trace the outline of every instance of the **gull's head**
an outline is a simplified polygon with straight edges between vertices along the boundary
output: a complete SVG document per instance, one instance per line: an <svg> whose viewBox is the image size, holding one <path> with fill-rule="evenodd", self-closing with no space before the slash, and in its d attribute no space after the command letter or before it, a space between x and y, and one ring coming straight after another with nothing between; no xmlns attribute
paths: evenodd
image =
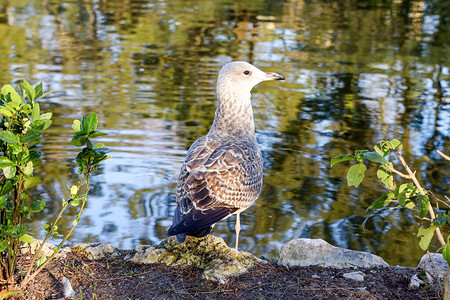
<svg viewBox="0 0 450 300"><path fill-rule="evenodd" d="M217 86L219 93L221 89L232 89L239 92L244 93L250 93L251 89L258 84L263 81L278 80L283 80L286 78L284 76L278 73L272 72L264 72L252 65L246 62L240 61L235 61L226 64L223 66L219 73Z"/></svg>

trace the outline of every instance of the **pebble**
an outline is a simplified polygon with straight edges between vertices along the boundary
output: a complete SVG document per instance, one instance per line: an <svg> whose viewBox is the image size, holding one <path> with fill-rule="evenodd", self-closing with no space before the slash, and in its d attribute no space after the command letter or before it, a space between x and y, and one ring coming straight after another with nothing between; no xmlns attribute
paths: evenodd
<svg viewBox="0 0 450 300"><path fill-rule="evenodd" d="M415 275L411 277L410 282L408 286L408 287L410 290L414 290L420 288L420 286L424 284L424 281L420 280L417 274L415 274Z"/></svg>
<svg viewBox="0 0 450 300"><path fill-rule="evenodd" d="M360 282L364 281L364 274L362 272L358 271L354 272L351 272L343 274L344 279L345 278L354 280Z"/></svg>

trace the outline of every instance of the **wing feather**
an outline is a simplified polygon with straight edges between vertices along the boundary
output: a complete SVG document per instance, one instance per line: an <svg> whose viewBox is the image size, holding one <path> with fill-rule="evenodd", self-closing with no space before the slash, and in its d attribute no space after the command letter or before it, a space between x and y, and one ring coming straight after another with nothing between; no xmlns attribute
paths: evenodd
<svg viewBox="0 0 450 300"><path fill-rule="evenodd" d="M167 235L173 235L183 233L190 235L202 234L206 235L210 232L209 228L222 219L226 218L240 209L246 209L255 201L261 191L262 181L262 159L257 144L249 141L230 141L222 143L205 136L196 141L189 150L181 170L177 187L177 209L181 214L174 214L174 222Z"/></svg>

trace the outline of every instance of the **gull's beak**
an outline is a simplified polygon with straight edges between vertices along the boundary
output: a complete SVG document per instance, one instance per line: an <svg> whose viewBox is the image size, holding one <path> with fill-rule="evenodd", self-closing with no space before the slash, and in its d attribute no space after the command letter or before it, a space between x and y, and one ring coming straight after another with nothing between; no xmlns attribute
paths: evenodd
<svg viewBox="0 0 450 300"><path fill-rule="evenodd" d="M285 80L285 76L282 75L282 74L274 72L266 72L265 75L265 80Z"/></svg>

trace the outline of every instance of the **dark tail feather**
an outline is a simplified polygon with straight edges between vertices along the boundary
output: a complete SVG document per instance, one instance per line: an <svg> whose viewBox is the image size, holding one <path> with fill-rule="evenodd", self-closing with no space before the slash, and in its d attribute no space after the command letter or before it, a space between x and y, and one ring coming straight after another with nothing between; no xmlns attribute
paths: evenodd
<svg viewBox="0 0 450 300"><path fill-rule="evenodd" d="M184 242L186 238L186 233L182 233L180 234L176 234L177 239L179 243L184 243Z"/></svg>
<svg viewBox="0 0 450 300"><path fill-rule="evenodd" d="M173 218L173 222L172 226L168 229L167 236L171 236L176 235L178 240L178 242L182 243L185 241L186 237L186 233L182 233L176 234L172 231L174 231L174 227L181 222L184 216L184 215L181 211L179 206L177 206Z"/></svg>
<svg viewBox="0 0 450 300"><path fill-rule="evenodd" d="M177 239L179 243L183 243L185 240L187 235L197 237L203 237L209 234L211 231L213 227L212 226L210 227L206 227L199 230L184 233L176 234ZM168 234L169 236L169 233Z"/></svg>
<svg viewBox="0 0 450 300"><path fill-rule="evenodd" d="M213 227L211 225L210 227L206 227L195 231L185 233L188 234L186 235L197 237L203 237L209 234L211 231Z"/></svg>
<svg viewBox="0 0 450 300"><path fill-rule="evenodd" d="M238 208L232 208L224 207L202 211L194 209L190 210L188 214L183 214L180 209L180 207L177 207L174 214L172 226L169 229L167 235L170 236L176 235L179 242L184 242L186 238L186 235L197 237L203 237L210 233L215 223L227 217L236 211Z"/></svg>

